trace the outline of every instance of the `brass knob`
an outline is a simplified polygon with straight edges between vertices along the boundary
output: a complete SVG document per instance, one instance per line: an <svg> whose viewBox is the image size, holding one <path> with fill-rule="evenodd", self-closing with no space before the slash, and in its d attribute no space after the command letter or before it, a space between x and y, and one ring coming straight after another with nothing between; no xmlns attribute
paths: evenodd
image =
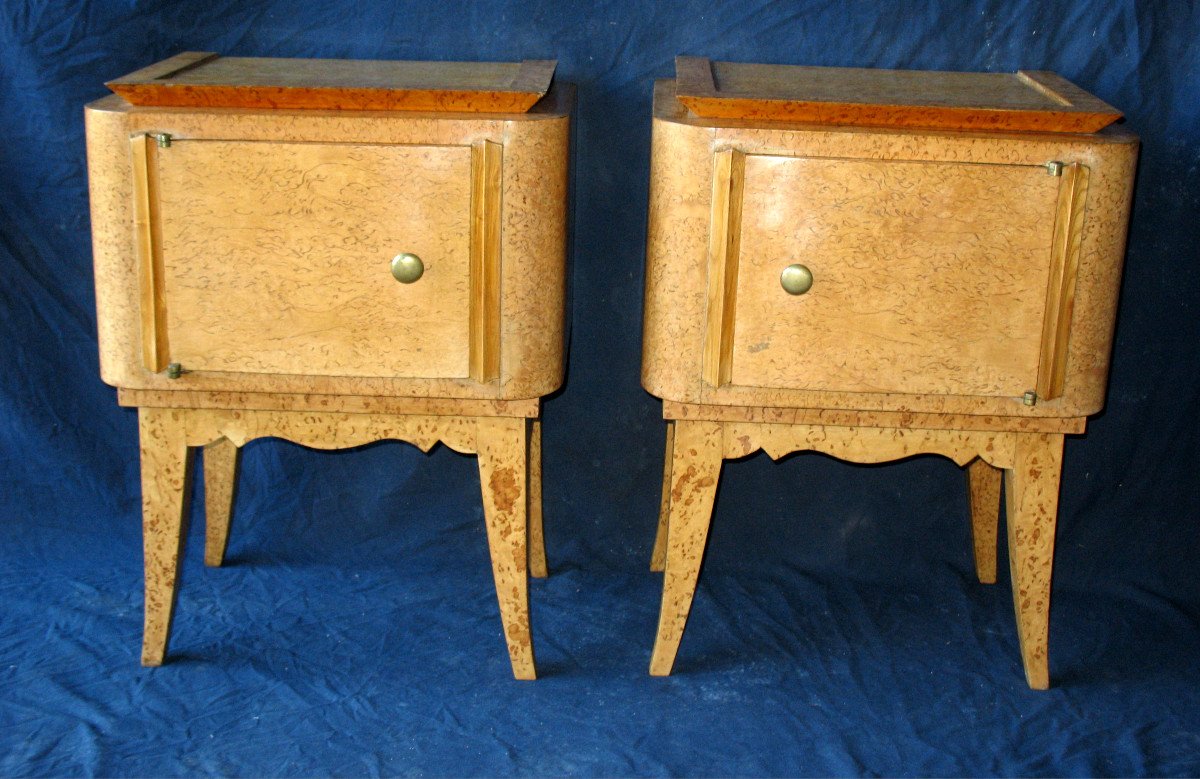
<svg viewBox="0 0 1200 779"><path fill-rule="evenodd" d="M408 284L414 283L421 278L425 270L423 262L417 255L409 253L402 253L397 255L391 260L390 269L394 278L401 283Z"/></svg>
<svg viewBox="0 0 1200 779"><path fill-rule="evenodd" d="M782 287L789 295L800 295L809 291L813 284L813 275L809 268L801 264L793 264L786 267L781 274L780 281Z"/></svg>

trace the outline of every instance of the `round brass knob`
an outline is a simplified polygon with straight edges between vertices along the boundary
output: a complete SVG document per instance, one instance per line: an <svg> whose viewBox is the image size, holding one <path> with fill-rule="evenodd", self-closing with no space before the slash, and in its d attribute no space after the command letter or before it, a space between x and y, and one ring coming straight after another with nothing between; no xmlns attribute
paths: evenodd
<svg viewBox="0 0 1200 779"><path fill-rule="evenodd" d="M782 287L789 295L801 295L810 290L813 284L813 275L809 268L802 264L793 264L786 267L781 274L780 281Z"/></svg>
<svg viewBox="0 0 1200 779"><path fill-rule="evenodd" d="M414 283L421 278L425 270L423 262L417 255L409 253L402 253L397 255L391 260L390 269L393 276L397 281L406 284Z"/></svg>

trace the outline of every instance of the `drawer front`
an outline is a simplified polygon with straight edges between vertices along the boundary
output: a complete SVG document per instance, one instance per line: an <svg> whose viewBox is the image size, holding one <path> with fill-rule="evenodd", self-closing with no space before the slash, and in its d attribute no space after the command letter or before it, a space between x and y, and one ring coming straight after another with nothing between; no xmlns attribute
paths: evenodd
<svg viewBox="0 0 1200 779"><path fill-rule="evenodd" d="M483 196L472 193L481 161L499 156L473 147L335 143L258 142L234 140L176 140L163 149L135 139L135 182L141 184L148 235L140 261L143 266L143 320L148 368L161 371L169 360L190 371L372 377L464 378L472 376L472 331L481 318L473 306L495 257L483 258L486 233L473 227ZM424 272L415 282L401 283L391 274L391 261L402 252L418 256ZM145 177L137 176L139 149Z"/></svg>
<svg viewBox="0 0 1200 779"><path fill-rule="evenodd" d="M1054 261L1053 245L1062 178L1042 166L791 157L727 152L728 160L717 159L718 180L725 162L730 191L725 223L714 226L714 234L724 231L710 268L710 298L725 306L722 323L709 323L720 346L706 351L706 373L714 385L850 392L1017 396L1037 387ZM789 294L780 282L783 270L800 264L810 271L813 285L802 294Z"/></svg>

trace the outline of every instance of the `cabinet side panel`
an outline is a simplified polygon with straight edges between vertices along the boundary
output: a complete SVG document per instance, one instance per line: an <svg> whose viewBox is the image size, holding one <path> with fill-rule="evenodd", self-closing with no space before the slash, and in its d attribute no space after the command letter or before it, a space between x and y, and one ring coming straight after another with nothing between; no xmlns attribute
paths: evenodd
<svg viewBox="0 0 1200 779"><path fill-rule="evenodd" d="M1070 316L1069 337L1062 398L1079 415L1091 415L1099 412L1104 406L1115 322L1126 244L1138 150L1137 143L1095 145L1078 159L1089 168L1089 172L1073 310Z"/></svg>
<svg viewBox="0 0 1200 779"><path fill-rule="evenodd" d="M111 386L127 385L140 367L140 346L137 336L140 330L139 284L133 242L132 171L126 114L92 104L85 109L86 134L100 366L102 380Z"/></svg>
<svg viewBox="0 0 1200 779"><path fill-rule="evenodd" d="M653 122L645 280L642 375L642 387L658 397L696 403L705 344L709 232L713 169L711 131L657 119Z"/></svg>
<svg viewBox="0 0 1200 779"><path fill-rule="evenodd" d="M507 399L529 398L549 394L562 384L564 365L564 313L566 285L566 245L569 149L569 115L540 121L513 120L506 123L503 166L501 221L500 397Z"/></svg>

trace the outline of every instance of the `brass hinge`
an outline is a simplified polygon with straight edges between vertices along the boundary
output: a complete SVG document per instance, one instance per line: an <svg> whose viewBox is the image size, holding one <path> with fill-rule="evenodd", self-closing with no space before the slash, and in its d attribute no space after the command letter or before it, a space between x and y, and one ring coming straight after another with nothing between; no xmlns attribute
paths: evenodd
<svg viewBox="0 0 1200 779"><path fill-rule="evenodd" d="M1049 161L1045 165L1049 175L1057 177L1062 175L1064 164L1060 161Z"/></svg>
<svg viewBox="0 0 1200 779"><path fill-rule="evenodd" d="M159 148L167 148L171 146L172 136L167 133L148 133L147 135L155 140Z"/></svg>
<svg viewBox="0 0 1200 779"><path fill-rule="evenodd" d="M1035 391L1030 390L1025 392L1022 398L1024 405L1029 406L1035 406L1039 397Z"/></svg>

